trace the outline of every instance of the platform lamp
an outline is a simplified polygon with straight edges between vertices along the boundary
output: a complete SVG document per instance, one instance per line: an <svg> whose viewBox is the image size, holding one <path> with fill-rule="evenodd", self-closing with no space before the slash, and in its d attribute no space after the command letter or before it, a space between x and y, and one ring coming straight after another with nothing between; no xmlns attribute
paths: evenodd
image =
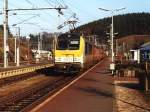
<svg viewBox="0 0 150 112"><path fill-rule="evenodd" d="M112 10L101 8L98 9L109 12L111 12L112 17L110 18L112 18L111 31L111 59L110 70L112 71L112 75L114 75L115 66L115 62L114 49L114 23L113 19L114 13L115 12L126 9L124 6L123 8Z"/></svg>
<svg viewBox="0 0 150 112"><path fill-rule="evenodd" d="M26 36L26 38L28 42L28 56L27 54L28 60L28 64L30 64L29 60L30 62L30 57L29 59L30 55L30 36Z"/></svg>
<svg viewBox="0 0 150 112"><path fill-rule="evenodd" d="M16 66L20 66L20 27L14 27L18 24L13 24L12 26L16 29L15 42L15 60ZM18 46L17 43L17 39L18 41Z"/></svg>

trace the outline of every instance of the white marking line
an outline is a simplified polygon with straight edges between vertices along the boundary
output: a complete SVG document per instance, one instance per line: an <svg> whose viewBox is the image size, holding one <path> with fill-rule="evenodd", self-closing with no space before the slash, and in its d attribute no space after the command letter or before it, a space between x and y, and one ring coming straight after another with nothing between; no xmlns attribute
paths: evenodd
<svg viewBox="0 0 150 112"><path fill-rule="evenodd" d="M36 112L50 101L58 95L69 87L81 78L85 75L92 70L98 65L104 61L103 59L102 61L101 61L90 69L82 74L82 75L77 78L70 83L66 86L57 92L46 100L42 103L40 104L29 112Z"/></svg>

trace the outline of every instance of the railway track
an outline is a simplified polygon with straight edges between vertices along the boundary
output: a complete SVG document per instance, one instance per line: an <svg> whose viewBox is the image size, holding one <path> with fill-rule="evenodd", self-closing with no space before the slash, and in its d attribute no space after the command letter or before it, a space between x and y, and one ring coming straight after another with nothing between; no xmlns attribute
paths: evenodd
<svg viewBox="0 0 150 112"><path fill-rule="evenodd" d="M15 76L5 78L1 79L0 80L0 87L1 87L15 83L21 81L29 79L33 77L39 76L40 74L35 73L37 72L31 72L33 73L28 73Z"/></svg>
<svg viewBox="0 0 150 112"><path fill-rule="evenodd" d="M0 87L8 85L13 83L16 82L24 80L40 75L39 73L47 69L50 69L51 65L43 65L41 66L37 66L31 67L33 66L18 69L14 70L12 70L4 71L0 72ZM12 73L14 75L9 75ZM5 77L4 75L5 73Z"/></svg>
<svg viewBox="0 0 150 112"><path fill-rule="evenodd" d="M41 77L45 77L44 80L40 80L38 83L31 85L27 88L24 89L11 94L7 95L3 97L0 97L0 111L14 112L27 111L31 109L36 105L38 104L49 96L53 94L53 93L57 91L61 88L63 87L76 77L75 75L63 75L59 76L60 75L56 76L52 79L48 78L52 76L39 76L39 79L41 79ZM31 83L27 81L29 80L25 80L26 82L24 83ZM30 80L32 80L31 78ZM38 80L37 78L36 80Z"/></svg>
<svg viewBox="0 0 150 112"><path fill-rule="evenodd" d="M10 83L6 84L4 83L2 87L1 88L0 86L0 112L27 112L32 109L46 99L61 89L81 75L83 73L81 73L74 75L64 75L60 74L50 73L51 70L49 68L45 68L41 70L39 70L35 73L33 72L28 74L27 77L25 74L24 79L22 76L24 75L20 75L20 77L21 78L13 78L16 80L8 81ZM14 86L14 88L9 90L11 90L10 92L6 91L6 93L10 93L5 95L3 93L4 90L3 87L8 86L6 90L10 88ZM21 87L25 85L27 85L27 87ZM35 83L30 83L33 82ZM18 91L17 89L18 87ZM32 76L29 76L30 75ZM20 89L21 88L23 89ZM2 90L1 89L2 88Z"/></svg>

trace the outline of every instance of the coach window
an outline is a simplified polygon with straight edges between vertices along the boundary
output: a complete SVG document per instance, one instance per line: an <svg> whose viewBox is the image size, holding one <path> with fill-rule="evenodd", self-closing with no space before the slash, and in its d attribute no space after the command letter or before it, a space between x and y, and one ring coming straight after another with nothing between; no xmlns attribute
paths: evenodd
<svg viewBox="0 0 150 112"><path fill-rule="evenodd" d="M93 45L89 44L89 54L92 54L92 46Z"/></svg>
<svg viewBox="0 0 150 112"><path fill-rule="evenodd" d="M88 43L86 43L85 46L86 47L85 50L85 54L92 54L92 45Z"/></svg>
<svg viewBox="0 0 150 112"><path fill-rule="evenodd" d="M88 54L88 43L86 43L85 46L85 54Z"/></svg>

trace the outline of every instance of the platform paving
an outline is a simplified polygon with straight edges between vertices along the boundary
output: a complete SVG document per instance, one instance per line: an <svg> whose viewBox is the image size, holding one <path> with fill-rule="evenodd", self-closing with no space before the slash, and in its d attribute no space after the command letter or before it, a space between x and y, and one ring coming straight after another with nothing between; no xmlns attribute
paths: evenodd
<svg viewBox="0 0 150 112"><path fill-rule="evenodd" d="M39 108L31 111L40 112L112 112L113 110L113 104L114 100L113 96L114 92L113 79L111 75L107 70L109 65L108 63L108 59L105 59L97 65L94 69L90 70L87 74L72 85L57 96L53 99L45 104L43 102L43 106L42 106Z"/></svg>
<svg viewBox="0 0 150 112"><path fill-rule="evenodd" d="M133 78L134 79L126 78L120 78L112 76L110 71L109 70L109 65L110 61L108 57L98 64L81 78L74 83L66 89L54 97L49 98L41 104L34 108L31 112L150 112L150 95L148 96L149 98L145 98L145 93L139 90L138 85L138 80Z"/></svg>

